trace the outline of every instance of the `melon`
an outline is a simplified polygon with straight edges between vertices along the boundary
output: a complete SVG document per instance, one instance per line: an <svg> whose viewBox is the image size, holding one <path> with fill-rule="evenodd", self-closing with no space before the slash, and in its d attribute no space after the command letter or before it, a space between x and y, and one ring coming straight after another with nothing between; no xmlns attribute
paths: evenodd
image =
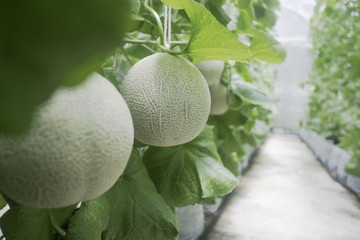
<svg viewBox="0 0 360 240"><path fill-rule="evenodd" d="M175 56L165 53L157 53L144 58L136 63L128 72L120 86L120 92L128 104L133 120L136 140L148 145L165 147L179 145L190 141L196 137L203 129L207 121L210 110L210 95L207 83L200 71L190 62L181 56Z"/></svg>
<svg viewBox="0 0 360 240"><path fill-rule="evenodd" d="M230 99L230 94L226 86L224 86L220 81L210 86L209 87L211 98L211 107L210 114L213 115L219 115L223 114L229 109Z"/></svg>
<svg viewBox="0 0 360 240"><path fill-rule="evenodd" d="M210 86L220 81L221 76L224 69L224 65L225 65L224 61L212 60L210 61L206 61L200 62L195 65L201 72L205 78L209 86Z"/></svg>
<svg viewBox="0 0 360 240"><path fill-rule="evenodd" d="M109 189L117 180L125 168L131 152L134 138L133 126L130 112L124 100L116 88L107 80L100 75L95 73L88 77L85 83L73 88L62 88L56 91L50 99L36 110L31 126L27 131L19 135L0 134L0 191L20 204L36 208L56 208L95 198Z"/></svg>

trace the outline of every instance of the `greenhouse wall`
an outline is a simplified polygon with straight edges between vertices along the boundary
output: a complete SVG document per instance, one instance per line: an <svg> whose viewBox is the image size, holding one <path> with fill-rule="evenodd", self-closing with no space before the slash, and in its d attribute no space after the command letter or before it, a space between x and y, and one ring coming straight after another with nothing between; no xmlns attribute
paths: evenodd
<svg viewBox="0 0 360 240"><path fill-rule="evenodd" d="M309 99L309 90L303 88L303 84L307 79L310 72L312 63L310 50L311 46L309 40L309 21L312 15L314 5L314 1L281 1L281 13L276 25L275 30L279 40L287 50L287 56L285 61L280 65L275 67L277 70L277 80L274 85L274 97L278 100L274 117L273 127L291 131L298 131L300 128L299 121L305 121L307 114L307 107Z"/></svg>

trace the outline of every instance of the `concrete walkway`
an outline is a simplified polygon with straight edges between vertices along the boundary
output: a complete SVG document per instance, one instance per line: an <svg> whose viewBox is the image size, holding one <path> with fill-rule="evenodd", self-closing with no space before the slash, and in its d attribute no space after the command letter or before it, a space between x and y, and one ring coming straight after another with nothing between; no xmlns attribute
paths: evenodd
<svg viewBox="0 0 360 240"><path fill-rule="evenodd" d="M213 229L208 236L207 240L360 240L360 205L356 198L330 177L307 147L297 136L289 135L270 135L255 159L252 167L241 181Z"/></svg>

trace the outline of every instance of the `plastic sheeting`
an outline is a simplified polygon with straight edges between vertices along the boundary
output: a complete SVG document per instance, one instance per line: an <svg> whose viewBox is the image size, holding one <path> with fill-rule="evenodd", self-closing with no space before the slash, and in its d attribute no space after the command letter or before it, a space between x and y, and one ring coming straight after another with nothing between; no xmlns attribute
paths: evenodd
<svg viewBox="0 0 360 240"><path fill-rule="evenodd" d="M309 99L309 91L300 86L307 80L311 69L312 61L310 51L311 46L309 38L309 22L313 13L313 9L315 5L315 1L307 0L286 0L281 1L281 14L275 27L277 38L285 47L287 51L287 56L285 62L280 65L276 66L278 73L277 79L274 85L274 97L279 99L274 116L273 127L291 131L298 131L300 128L299 122L305 120L307 112Z"/></svg>

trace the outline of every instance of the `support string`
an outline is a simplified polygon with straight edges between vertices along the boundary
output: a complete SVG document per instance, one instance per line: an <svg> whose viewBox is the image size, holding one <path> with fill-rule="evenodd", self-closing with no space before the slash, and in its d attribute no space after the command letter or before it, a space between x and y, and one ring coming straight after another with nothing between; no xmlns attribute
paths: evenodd
<svg viewBox="0 0 360 240"><path fill-rule="evenodd" d="M165 48L170 49L171 41L171 7L165 6L164 9L164 44Z"/></svg>
<svg viewBox="0 0 360 240"><path fill-rule="evenodd" d="M168 42L168 46L170 50L171 40L171 7L168 7L168 40L167 38Z"/></svg>
<svg viewBox="0 0 360 240"><path fill-rule="evenodd" d="M167 19L168 17L168 6L164 6L164 44L165 48L168 48L167 43L168 43L167 40L168 23Z"/></svg>

